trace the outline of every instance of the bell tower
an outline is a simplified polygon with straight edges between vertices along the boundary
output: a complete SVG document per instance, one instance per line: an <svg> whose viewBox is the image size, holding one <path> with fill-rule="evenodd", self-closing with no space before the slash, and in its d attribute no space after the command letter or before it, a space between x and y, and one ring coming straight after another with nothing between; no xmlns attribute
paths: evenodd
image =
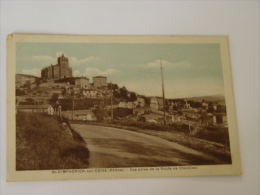
<svg viewBox="0 0 260 195"><path fill-rule="evenodd" d="M59 76L60 78L69 77L69 75L67 75L67 74L69 67L68 62L68 58L65 57L63 53L62 56L58 58L59 72Z"/></svg>

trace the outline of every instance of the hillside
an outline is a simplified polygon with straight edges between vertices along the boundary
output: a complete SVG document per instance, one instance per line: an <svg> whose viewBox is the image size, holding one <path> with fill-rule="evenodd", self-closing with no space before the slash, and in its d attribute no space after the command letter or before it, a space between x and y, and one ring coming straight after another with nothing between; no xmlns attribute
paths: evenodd
<svg viewBox="0 0 260 195"><path fill-rule="evenodd" d="M68 128L65 127L54 118L51 116L41 114L29 113L19 113L18 111L16 118L16 170L40 170L61 169L65 169L88 168L88 162L89 152L86 146L86 144L75 139L73 139L73 136Z"/></svg>

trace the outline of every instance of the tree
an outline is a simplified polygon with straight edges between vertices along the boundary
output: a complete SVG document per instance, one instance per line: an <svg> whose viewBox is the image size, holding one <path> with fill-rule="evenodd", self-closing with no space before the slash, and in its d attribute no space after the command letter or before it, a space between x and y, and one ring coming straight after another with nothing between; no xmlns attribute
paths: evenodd
<svg viewBox="0 0 260 195"><path fill-rule="evenodd" d="M35 102L33 98L27 98L24 100L30 104L35 104Z"/></svg>
<svg viewBox="0 0 260 195"><path fill-rule="evenodd" d="M103 121L104 117L108 116L107 111L105 109L101 108L98 106L93 110L92 111L95 115L97 117L97 121Z"/></svg>
<svg viewBox="0 0 260 195"><path fill-rule="evenodd" d="M64 97L66 95L67 91L65 87L62 89L62 96Z"/></svg>
<svg viewBox="0 0 260 195"><path fill-rule="evenodd" d="M121 99L124 100L128 100L128 92L126 88L124 87L120 88L119 92L120 90Z"/></svg>
<svg viewBox="0 0 260 195"><path fill-rule="evenodd" d="M214 107L213 107L211 104L208 108L207 112L212 113L216 112L215 111Z"/></svg>
<svg viewBox="0 0 260 195"><path fill-rule="evenodd" d="M117 84L114 84L108 83L108 89L111 89L112 86L112 90L118 90L119 88Z"/></svg>
<svg viewBox="0 0 260 195"><path fill-rule="evenodd" d="M40 85L40 79L36 78L35 82L37 87Z"/></svg>
<svg viewBox="0 0 260 195"><path fill-rule="evenodd" d="M137 99L137 95L135 93L131 92L130 95L130 96L128 100L132 102L136 101Z"/></svg>
<svg viewBox="0 0 260 195"><path fill-rule="evenodd" d="M118 90L114 90L116 91L113 91L113 96L116 98L121 99L122 98L120 92Z"/></svg>
<svg viewBox="0 0 260 195"><path fill-rule="evenodd" d="M72 98L75 94L73 88L70 94L71 96Z"/></svg>
<svg viewBox="0 0 260 195"><path fill-rule="evenodd" d="M183 114L179 109L178 111L178 115L181 116Z"/></svg>
<svg viewBox="0 0 260 195"><path fill-rule="evenodd" d="M58 93L53 93L53 95L52 95L50 100L48 100L52 103L56 103L58 99L59 96Z"/></svg>
<svg viewBox="0 0 260 195"><path fill-rule="evenodd" d="M146 96L141 97L144 98L145 102L146 105L150 105L150 98L144 97Z"/></svg>
<svg viewBox="0 0 260 195"><path fill-rule="evenodd" d="M226 106L221 105L217 105L217 111L215 112L220 113L226 113Z"/></svg>
<svg viewBox="0 0 260 195"><path fill-rule="evenodd" d="M16 96L20 96L25 95L25 92L19 89L16 89Z"/></svg>
<svg viewBox="0 0 260 195"><path fill-rule="evenodd" d="M25 84L24 83L24 87L28 90L31 90L31 81L29 80L27 80Z"/></svg>
<svg viewBox="0 0 260 195"><path fill-rule="evenodd" d="M174 110L178 110L178 107L175 105L173 105L172 109Z"/></svg>
<svg viewBox="0 0 260 195"><path fill-rule="evenodd" d="M165 109L167 113L168 112L170 111L170 106L169 105L165 105Z"/></svg>

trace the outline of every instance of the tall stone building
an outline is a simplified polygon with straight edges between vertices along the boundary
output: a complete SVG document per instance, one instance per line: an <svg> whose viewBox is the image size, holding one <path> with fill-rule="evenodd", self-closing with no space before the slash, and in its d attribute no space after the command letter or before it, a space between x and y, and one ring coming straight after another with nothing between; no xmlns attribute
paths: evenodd
<svg viewBox="0 0 260 195"><path fill-rule="evenodd" d="M83 88L88 89L89 87L89 79L86 77L76 77L75 80L75 86L80 87L78 88Z"/></svg>
<svg viewBox="0 0 260 195"><path fill-rule="evenodd" d="M96 76L94 77L93 78L93 86L96 88L106 88L107 86L107 81L106 83L107 77L101 76Z"/></svg>
<svg viewBox="0 0 260 195"><path fill-rule="evenodd" d="M68 77L72 77L72 70L69 66L69 62L67 57L65 57L62 53L62 56L58 58L58 63L55 65L51 65L42 69L41 72L41 78L44 79L50 79L54 78L55 79Z"/></svg>

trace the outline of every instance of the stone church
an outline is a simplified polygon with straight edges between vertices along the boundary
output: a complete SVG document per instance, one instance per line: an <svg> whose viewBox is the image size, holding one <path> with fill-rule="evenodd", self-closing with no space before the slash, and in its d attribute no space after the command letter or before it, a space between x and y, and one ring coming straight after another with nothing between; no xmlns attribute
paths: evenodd
<svg viewBox="0 0 260 195"><path fill-rule="evenodd" d="M62 56L60 57L58 57L58 63L55 65L51 65L46 67L41 70L41 78L44 79L54 79L65 78L72 77L72 70L69 66L69 62L67 57L65 57L62 53Z"/></svg>

